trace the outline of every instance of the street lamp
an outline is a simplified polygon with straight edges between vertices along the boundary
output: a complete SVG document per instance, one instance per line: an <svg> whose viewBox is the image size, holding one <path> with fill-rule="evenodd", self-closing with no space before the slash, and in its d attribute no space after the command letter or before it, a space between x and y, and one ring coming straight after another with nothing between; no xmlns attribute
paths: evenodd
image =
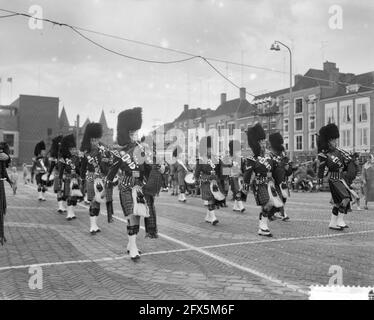
<svg viewBox="0 0 374 320"><path fill-rule="evenodd" d="M290 86L289 91L290 95L289 100L289 109L290 111L293 110L292 107L292 52L290 48L288 46L281 42L277 40L275 40L273 44L271 46L270 50L276 51L280 51L280 45L284 47L288 50L290 57L290 73L289 71L290 79ZM293 142L288 144L292 146L290 153L290 157L292 161L293 160L294 152L294 144L292 139L289 140L289 141ZM293 132L293 121L289 121L290 125L291 132Z"/></svg>

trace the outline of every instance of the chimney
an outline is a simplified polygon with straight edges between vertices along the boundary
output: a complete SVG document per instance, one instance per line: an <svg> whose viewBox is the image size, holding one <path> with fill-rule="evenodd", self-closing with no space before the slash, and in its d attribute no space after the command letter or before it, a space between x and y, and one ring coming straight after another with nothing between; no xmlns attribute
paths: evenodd
<svg viewBox="0 0 374 320"><path fill-rule="evenodd" d="M294 77L294 85L297 85L299 82L303 77L301 74L296 74Z"/></svg>
<svg viewBox="0 0 374 320"><path fill-rule="evenodd" d="M223 105L226 101L226 93L221 93L221 105Z"/></svg>
<svg viewBox="0 0 374 320"><path fill-rule="evenodd" d="M244 87L240 88L240 100L242 101L246 100L246 88L242 88Z"/></svg>
<svg viewBox="0 0 374 320"><path fill-rule="evenodd" d="M329 73L335 72L339 73L339 69L337 68L336 67L336 63L325 61L327 62L324 62L323 66L323 70Z"/></svg>
<svg viewBox="0 0 374 320"><path fill-rule="evenodd" d="M185 104L184 107L184 112L187 112L189 108L188 104Z"/></svg>

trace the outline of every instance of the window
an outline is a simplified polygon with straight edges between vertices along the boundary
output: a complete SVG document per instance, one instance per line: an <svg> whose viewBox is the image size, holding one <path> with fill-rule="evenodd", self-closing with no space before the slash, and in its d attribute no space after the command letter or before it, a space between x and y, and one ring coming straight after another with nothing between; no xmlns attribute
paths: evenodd
<svg viewBox="0 0 374 320"><path fill-rule="evenodd" d="M353 114L353 110L352 105L348 104L349 105L342 105L340 111L341 109L341 120L343 124L348 124L352 122Z"/></svg>
<svg viewBox="0 0 374 320"><path fill-rule="evenodd" d="M276 128L277 123L276 122L272 122L271 125L271 130L275 130Z"/></svg>
<svg viewBox="0 0 374 320"><path fill-rule="evenodd" d="M309 130L313 131L314 130L316 129L316 116L314 115L310 115L309 118Z"/></svg>
<svg viewBox="0 0 374 320"><path fill-rule="evenodd" d="M337 122L337 109L335 108L326 108L326 124L335 123Z"/></svg>
<svg viewBox="0 0 374 320"><path fill-rule="evenodd" d="M284 119L283 124L283 128L284 132L288 132L289 130L289 121L288 119Z"/></svg>
<svg viewBox="0 0 374 320"><path fill-rule="evenodd" d="M302 131L303 129L303 118L295 118L295 131Z"/></svg>
<svg viewBox="0 0 374 320"><path fill-rule="evenodd" d="M222 132L223 128L224 130L224 125L218 125L218 135L221 136Z"/></svg>
<svg viewBox="0 0 374 320"><path fill-rule="evenodd" d="M357 106L357 114L358 116L357 121L360 122L367 122L368 120L367 108L367 104L365 103L359 103Z"/></svg>
<svg viewBox="0 0 374 320"><path fill-rule="evenodd" d="M288 116L289 114L289 100L285 100L283 104L283 114L284 116Z"/></svg>
<svg viewBox="0 0 374 320"><path fill-rule="evenodd" d="M289 140L288 136L285 136L284 139L284 144L285 150L289 150Z"/></svg>
<svg viewBox="0 0 374 320"><path fill-rule="evenodd" d="M268 130L268 125L269 124L265 123L263 124L263 128L265 131Z"/></svg>
<svg viewBox="0 0 374 320"><path fill-rule="evenodd" d="M350 147L351 145L351 130L341 130L341 138L340 136L341 146L344 147Z"/></svg>
<svg viewBox="0 0 374 320"><path fill-rule="evenodd" d="M309 137L309 148L310 150L314 150L316 147L316 135L314 134L310 134Z"/></svg>
<svg viewBox="0 0 374 320"><path fill-rule="evenodd" d="M235 124L233 123L229 124L228 123L229 134L230 138L232 136L235 129Z"/></svg>
<svg viewBox="0 0 374 320"><path fill-rule="evenodd" d="M295 99L295 114L298 114L303 112L303 99L301 98L297 98L299 99Z"/></svg>
<svg viewBox="0 0 374 320"><path fill-rule="evenodd" d="M310 102L308 104L308 112L311 113L315 113L316 111L316 102L314 101Z"/></svg>
<svg viewBox="0 0 374 320"><path fill-rule="evenodd" d="M50 136L51 136L53 131L52 128L47 128L47 135Z"/></svg>
<svg viewBox="0 0 374 320"><path fill-rule="evenodd" d="M245 129L245 125L243 124L241 124L240 127L241 133L243 134Z"/></svg>
<svg viewBox="0 0 374 320"><path fill-rule="evenodd" d="M303 136L301 135L296 135L295 138L295 146L296 146L295 150L300 151L304 150L303 149Z"/></svg>
<svg viewBox="0 0 374 320"><path fill-rule="evenodd" d="M7 142L7 143L9 146L10 152L10 156L13 157L18 157L18 142L19 144L18 137L18 132L12 131L3 131L3 141Z"/></svg>
<svg viewBox="0 0 374 320"><path fill-rule="evenodd" d="M358 144L361 146L368 146L368 128L359 128L358 131Z"/></svg>

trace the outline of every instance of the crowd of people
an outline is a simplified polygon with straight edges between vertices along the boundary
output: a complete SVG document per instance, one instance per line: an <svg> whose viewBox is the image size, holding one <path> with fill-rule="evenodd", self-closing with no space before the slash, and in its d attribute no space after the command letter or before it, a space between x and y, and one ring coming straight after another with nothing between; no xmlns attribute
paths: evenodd
<svg viewBox="0 0 374 320"><path fill-rule="evenodd" d="M296 165L288 158L284 146L283 138L279 132L270 134L267 142L265 133L259 122L247 130L247 140L250 150L249 154L241 155L241 141L230 140L228 152L223 155L218 155L213 152L211 136L200 138L198 157L193 165L188 163L183 148L178 146L174 149L171 161L158 163L156 149L146 143L144 139L137 140L137 133L142 124L142 108L133 108L122 111L118 116L116 145L108 146L101 143L102 127L99 123L87 124L80 147L76 145L76 138L73 134L55 137L52 141L51 148L47 151L44 141L40 141L35 147L30 178L27 166L23 165L23 183L36 182L39 201L46 201L45 194L50 187L56 195L57 211L65 215L68 222L76 219L75 208L80 200L88 203L89 233L94 236L101 232L97 218L105 205L108 224L113 222L113 197L114 187L118 187L120 203L123 213L127 220L128 243L126 248L132 260L137 261L141 254L136 241L139 231L140 219L144 217L146 237L156 239L158 235L155 197L161 192L167 192L176 197L183 205L187 200L186 195L201 197L203 205L206 209L205 221L213 226L218 225L217 210L228 207L226 200L231 191L233 205L232 210L241 214L244 210L248 194L252 193L259 209L258 235L272 237L268 222L278 218L284 221L290 220L286 208L287 200L290 196L290 190L306 190L310 181L312 190L319 190L325 184L331 192L331 216L329 228L340 231L348 227L344 219L355 202L360 210L360 198L365 195L365 210L368 202L374 199L374 156L361 169L358 162L358 155L350 153L338 147L339 130L335 124L328 124L320 129L317 137L318 157L313 161ZM4 179L10 184L16 194L18 177L17 170L12 169L10 175L6 172L10 165L9 147L4 142L0 144L0 213L1 221L0 237L2 245L6 240L4 233L4 218L6 211L6 203Z"/></svg>

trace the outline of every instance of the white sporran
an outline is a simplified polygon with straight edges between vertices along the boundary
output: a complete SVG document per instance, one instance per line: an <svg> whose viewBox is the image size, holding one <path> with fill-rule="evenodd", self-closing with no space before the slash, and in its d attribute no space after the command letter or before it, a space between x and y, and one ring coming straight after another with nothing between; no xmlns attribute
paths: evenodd
<svg viewBox="0 0 374 320"><path fill-rule="evenodd" d="M283 207L283 203L279 196L277 192L273 181L269 181L268 184L269 201L274 207L279 208Z"/></svg>
<svg viewBox="0 0 374 320"><path fill-rule="evenodd" d="M144 195L141 188L139 186L135 186L132 188L133 208L133 215L138 216L146 218L150 217L149 213L149 209L146 203Z"/></svg>
<svg viewBox="0 0 374 320"><path fill-rule="evenodd" d="M72 178L70 184L70 195L73 197L83 197L83 195L80 189L80 185L78 179L76 178Z"/></svg>
<svg viewBox="0 0 374 320"><path fill-rule="evenodd" d="M282 184L281 182L280 188L282 195L283 198L287 199L289 196L289 190L287 185L284 181Z"/></svg>
<svg viewBox="0 0 374 320"><path fill-rule="evenodd" d="M105 190L105 188L103 180L100 178L96 178L94 181L95 200L96 202L101 203L106 203Z"/></svg>
<svg viewBox="0 0 374 320"><path fill-rule="evenodd" d="M210 190L212 193L214 197L217 201L223 201L225 199L225 195L221 192L219 188L216 180L212 180L210 184Z"/></svg>

